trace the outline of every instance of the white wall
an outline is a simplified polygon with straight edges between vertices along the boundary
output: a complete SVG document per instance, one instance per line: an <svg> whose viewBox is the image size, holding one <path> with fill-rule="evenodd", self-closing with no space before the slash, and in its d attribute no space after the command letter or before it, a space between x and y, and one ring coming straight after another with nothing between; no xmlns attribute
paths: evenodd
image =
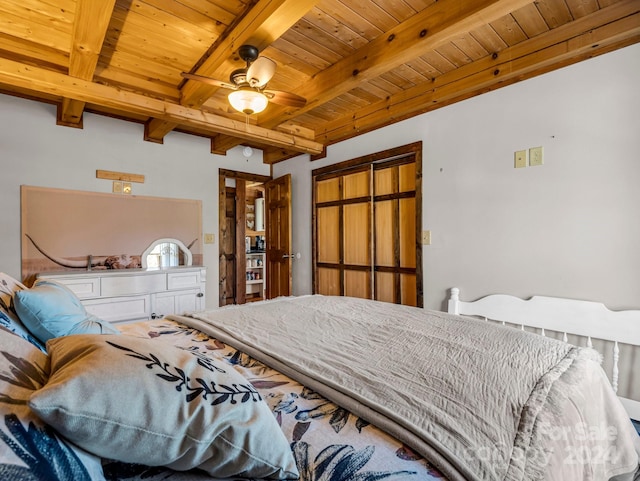
<svg viewBox="0 0 640 481"><path fill-rule="evenodd" d="M311 169L420 140L423 140L423 229L432 230L432 245L423 247L425 307L442 309L450 287L459 286L465 301L501 291L524 297L536 294L602 301L613 309L640 308L640 91L637 80L640 75L640 45L635 45L429 113L329 147L327 158L311 163L306 155L274 165L274 177L291 172L293 183L294 249L303 257L294 263L294 294L311 293ZM513 169L514 151L539 146L544 146L544 166Z"/></svg>
<svg viewBox="0 0 640 481"><path fill-rule="evenodd" d="M640 89L636 88L640 69L640 45L636 45L438 110L329 147L328 158L311 163L306 155L274 165L274 177L290 172L293 178L294 250L302 254L294 263L294 294L311 293L311 169L420 140L423 144L423 228L431 230L433 245L423 247L425 307L441 308L450 286L461 286L463 298L470 299L494 292L507 292L521 296L543 294L604 301L610 308L640 308L640 135ZM209 272L207 306L218 305L218 167L269 175L258 150L247 162L238 147L225 156L210 155L209 140L177 133L167 135L164 146L143 141L143 126L86 113L83 130L55 126L55 107L0 94L0 197L3 209L0 224L0 271L20 277L20 205L19 188L20 184L102 192L110 192L111 182L94 178L96 169L145 174L145 184L134 184L134 194L203 200L203 230L216 234L216 244L204 245L204 262ZM541 145L545 148L545 166L513 169L513 151Z"/></svg>
<svg viewBox="0 0 640 481"><path fill-rule="evenodd" d="M83 130L56 125L56 111L54 106L0 94L0 198L2 202L2 215L0 219L0 270L20 279L20 185L40 186L98 192L111 192L111 181L96 179L96 169L144 174L145 184L133 184L134 195L165 197L202 200L204 232L216 234L215 244L203 244L203 264L208 267L207 307L218 305L218 169L223 168L269 175L269 166L262 164L262 153L256 150L248 161L242 154L242 148L238 147L225 156L211 155L209 139L177 133L167 135L163 145L143 141L143 125L85 113ZM114 236L121 234L114 225ZM99 212L95 220L99 223Z"/></svg>

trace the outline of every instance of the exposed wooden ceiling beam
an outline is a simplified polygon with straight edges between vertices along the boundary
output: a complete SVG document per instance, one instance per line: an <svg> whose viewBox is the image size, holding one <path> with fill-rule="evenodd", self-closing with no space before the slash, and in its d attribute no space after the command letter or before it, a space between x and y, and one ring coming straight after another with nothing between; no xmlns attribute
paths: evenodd
<svg viewBox="0 0 640 481"><path fill-rule="evenodd" d="M261 144L282 147L298 152L311 153L318 153L322 151L322 145L314 141L287 133L271 130L165 101L126 91L110 86L98 84L41 68L25 64L0 57L0 84L70 98L136 114L160 119L214 133L223 133Z"/></svg>
<svg viewBox="0 0 640 481"><path fill-rule="evenodd" d="M284 148L272 147L262 148L263 152L263 163L268 164L276 163L299 155L299 153L290 151ZM315 139L315 132L298 125L291 122L287 122L278 126L276 130L283 132L288 132L293 134L302 136L309 139ZM212 140L212 148L215 144L214 143L215 137ZM315 154L320 155L325 154L324 150L322 154Z"/></svg>
<svg viewBox="0 0 640 481"><path fill-rule="evenodd" d="M467 98L520 80L606 52L622 43L636 43L640 34L640 16L636 0L624 0L556 29L544 36L531 39L504 50L497 56L482 59L438 77L432 82L419 85L359 110L353 114L329 122L324 133L315 138L328 145L380 127L383 118L388 124L441 107L463 98ZM500 78L500 83L496 85L495 78Z"/></svg>
<svg viewBox="0 0 640 481"><path fill-rule="evenodd" d="M152 0L126 5L110 0L105 3L94 0L73 0L73 8L60 9L47 0L27 0L28 5L0 1L5 28L0 34L0 57L20 64L23 76L16 80L11 71L0 77L0 91L60 105L57 113L77 123L87 111L145 123L145 138L160 141L171 130L210 138L214 152L223 152L239 143L263 149L265 163L277 162L300 154L278 135L285 134L326 146L371 130L640 41L640 35L634 28L640 21L640 0L457 0L380 2L342 3L331 0L242 0L229 11L209 2ZM262 114L247 120L276 136L255 130L229 108L222 90L200 105L198 94L189 100L189 91L217 88L180 79L180 70L199 72L223 80L243 63L236 58L238 45L253 43L280 64L272 86L305 95L310 104L300 109L286 108L273 103ZM288 121L292 130L283 133L277 127ZM32 86L34 81L48 85L41 91ZM95 86L110 86L112 90L94 90ZM47 78L43 71L64 76ZM224 116L229 124L212 121ZM94 97L106 104L84 101ZM181 104L181 100L194 102L193 107ZM133 98L132 110L124 106ZM299 126L316 130L305 133ZM409 3L419 13L408 11ZM285 30L279 41L270 43Z"/></svg>
<svg viewBox="0 0 640 481"><path fill-rule="evenodd" d="M435 78L433 82L427 82L361 109L354 113L328 122L326 130L316 138L326 146L413 116L440 108L455 102L558 68L640 41L640 17L638 5L635 0L622 1L584 17L571 24L556 28L542 37L534 38ZM283 149L271 148L266 150L263 157L266 163L276 163L298 155ZM500 77L500 82L494 85L496 77Z"/></svg>
<svg viewBox="0 0 640 481"><path fill-rule="evenodd" d="M86 80L92 80L115 4L115 0L77 0L69 60L69 75L75 77ZM58 108L58 123L71 126L80 126L85 103L74 99L65 98Z"/></svg>
<svg viewBox="0 0 640 481"><path fill-rule="evenodd" d="M462 36L475 28L502 17L514 10L531 3L531 0L466 0L462 2L458 0L441 0L393 28L316 75L308 82L296 89L296 93L308 99L306 106L299 109L292 109L287 107L271 106L261 117L260 125L270 128L281 122L283 117L294 118L353 89L363 82L374 78L397 67L427 51L434 49L455 37ZM220 148L231 148L237 145L237 139L216 139L216 145Z"/></svg>
<svg viewBox="0 0 640 481"><path fill-rule="evenodd" d="M260 0L240 21L230 33L220 42L212 53L198 68L195 73L204 76L211 76L227 61L240 46L249 42L261 51L284 33L303 17L319 0ZM189 79L182 89L181 104L190 107L201 107L217 89L217 87L195 81ZM235 64L230 68L238 68Z"/></svg>
<svg viewBox="0 0 640 481"><path fill-rule="evenodd" d="M266 164L272 164L284 161L297 156L300 154L283 149L275 148L268 148L263 151L263 162Z"/></svg>
<svg viewBox="0 0 640 481"><path fill-rule="evenodd" d="M57 107L57 115L56 124L76 128L83 128L83 114L85 106L85 102L80 101L64 97Z"/></svg>
<svg viewBox="0 0 640 481"><path fill-rule="evenodd" d="M162 144L166 135L178 127L178 123L156 118L151 118L145 123L144 134L144 140Z"/></svg>
<svg viewBox="0 0 640 481"><path fill-rule="evenodd" d="M237 139L220 134L219 134L211 138L211 145L212 153L222 154L239 144ZM275 129L283 132L287 132L310 139L315 139L316 132L303 127L291 121L288 121L274 127ZM275 163L272 161L267 160L268 156L273 159L278 158L279 154L285 155L281 149L276 149L275 152L269 152L265 151L265 156L263 157L264 163ZM294 153L291 156L299 154Z"/></svg>
<svg viewBox="0 0 640 481"><path fill-rule="evenodd" d="M290 28L304 16L319 0L261 0L252 7L247 13L217 45L205 60L193 73L204 76L211 76L227 62L232 69L229 59L240 45L247 43L254 45L261 51ZM217 87L191 80L187 80L181 90L181 104L193 108L200 108L216 91ZM177 126L157 119L151 119L145 127L145 140L161 143L165 135Z"/></svg>
<svg viewBox="0 0 640 481"><path fill-rule="evenodd" d="M449 0L442 0L425 9L394 28L386 32L348 56L318 74L310 81L296 90L297 94L308 99L305 107L291 112L294 116L306 112L351 90L363 82L370 80L403 64L419 56L424 52L435 49L453 38L461 36L478 27L500 18L521 7L531 3L530 0ZM281 118L281 113L292 109L278 108L269 112L264 125L268 125L273 118Z"/></svg>
<svg viewBox="0 0 640 481"><path fill-rule="evenodd" d="M235 147L240 144L237 138L232 137L221 134L218 134L211 138L212 152L222 154L227 151Z"/></svg>

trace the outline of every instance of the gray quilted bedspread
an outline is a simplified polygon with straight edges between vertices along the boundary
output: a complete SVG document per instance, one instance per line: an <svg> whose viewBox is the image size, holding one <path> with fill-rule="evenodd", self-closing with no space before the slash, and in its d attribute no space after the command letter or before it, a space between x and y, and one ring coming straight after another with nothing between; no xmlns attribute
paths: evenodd
<svg viewBox="0 0 640 481"><path fill-rule="evenodd" d="M638 437L603 373L597 352L519 330L435 311L353 298L322 296L300 296L224 308L172 318L207 333L243 351L300 382L393 435L423 455L452 480L602 480L633 471L638 467Z"/></svg>

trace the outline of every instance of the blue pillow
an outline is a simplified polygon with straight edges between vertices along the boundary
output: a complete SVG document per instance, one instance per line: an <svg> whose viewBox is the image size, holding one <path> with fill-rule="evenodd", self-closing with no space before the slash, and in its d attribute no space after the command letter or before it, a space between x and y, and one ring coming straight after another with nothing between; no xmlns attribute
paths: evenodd
<svg viewBox="0 0 640 481"><path fill-rule="evenodd" d="M28 341L32 344L40 349L41 351L46 353L46 347L28 331L24 325L3 309L0 307L0 325L15 334Z"/></svg>
<svg viewBox="0 0 640 481"><path fill-rule="evenodd" d="M22 322L32 334L45 344L49 339L74 334L116 334L120 333L111 324L88 313L75 294L67 287L54 281L46 280L38 280L31 289L15 292L14 303L16 312Z"/></svg>

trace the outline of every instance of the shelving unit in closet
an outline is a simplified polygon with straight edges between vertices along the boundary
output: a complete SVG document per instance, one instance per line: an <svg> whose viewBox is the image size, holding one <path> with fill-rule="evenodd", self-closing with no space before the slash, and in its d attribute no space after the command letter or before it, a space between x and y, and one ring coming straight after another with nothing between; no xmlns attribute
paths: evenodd
<svg viewBox="0 0 640 481"><path fill-rule="evenodd" d="M246 301L249 302L256 301L264 299L264 289L265 285L264 281L265 277L265 253L254 253L248 252L246 255Z"/></svg>

